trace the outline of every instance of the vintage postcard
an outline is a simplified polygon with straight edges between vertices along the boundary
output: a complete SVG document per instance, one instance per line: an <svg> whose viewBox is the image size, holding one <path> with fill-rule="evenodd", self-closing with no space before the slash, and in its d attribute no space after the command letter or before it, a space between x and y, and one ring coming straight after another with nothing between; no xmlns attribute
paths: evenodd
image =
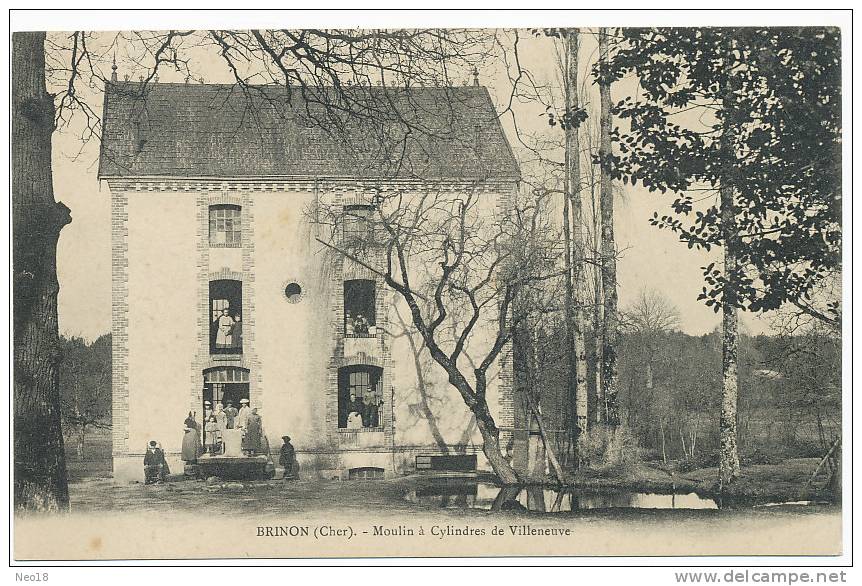
<svg viewBox="0 0 862 586"><path fill-rule="evenodd" d="M13 272L13 562L480 556L842 556L842 480L849 477L842 334L844 312L842 118L849 30L840 18L800 15L785 26L654 26L660 19L605 27L571 12L556 28L291 27L289 15L265 28L130 24L122 30L13 30L11 42L11 159Z"/></svg>

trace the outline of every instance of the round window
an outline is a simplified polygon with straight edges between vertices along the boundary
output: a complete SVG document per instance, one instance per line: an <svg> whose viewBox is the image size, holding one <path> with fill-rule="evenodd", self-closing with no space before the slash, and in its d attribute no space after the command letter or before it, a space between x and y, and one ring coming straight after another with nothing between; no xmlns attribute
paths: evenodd
<svg viewBox="0 0 862 586"><path fill-rule="evenodd" d="M300 285L296 282L292 282L285 286L284 292L285 296L288 301L292 303L296 303L300 301L302 293L302 289Z"/></svg>

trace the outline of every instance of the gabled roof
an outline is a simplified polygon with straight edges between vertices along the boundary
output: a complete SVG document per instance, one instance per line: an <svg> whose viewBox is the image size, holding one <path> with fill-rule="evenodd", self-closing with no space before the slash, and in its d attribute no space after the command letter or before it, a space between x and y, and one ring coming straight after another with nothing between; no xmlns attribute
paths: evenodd
<svg viewBox="0 0 862 586"><path fill-rule="evenodd" d="M487 90L483 87L408 88L355 87L336 92L331 88L289 88L275 85L244 87L234 85L113 82L106 85L99 177L202 177L235 178L277 177L388 178L427 180L518 180L519 170Z"/></svg>

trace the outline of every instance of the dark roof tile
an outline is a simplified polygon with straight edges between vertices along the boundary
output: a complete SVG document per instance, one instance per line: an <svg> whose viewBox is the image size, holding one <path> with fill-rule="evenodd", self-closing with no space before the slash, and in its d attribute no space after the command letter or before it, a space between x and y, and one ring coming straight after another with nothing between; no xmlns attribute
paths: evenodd
<svg viewBox="0 0 862 586"><path fill-rule="evenodd" d="M430 180L516 180L520 172L485 87L409 88L347 88L338 94L330 88L297 88L201 84L147 84L128 82L107 84L99 174L101 178L152 176L230 177L320 177L403 178Z"/></svg>

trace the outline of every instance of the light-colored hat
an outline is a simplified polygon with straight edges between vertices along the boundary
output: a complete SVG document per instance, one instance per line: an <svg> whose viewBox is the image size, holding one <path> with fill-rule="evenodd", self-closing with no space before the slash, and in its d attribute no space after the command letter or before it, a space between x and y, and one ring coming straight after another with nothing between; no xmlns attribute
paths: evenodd
<svg viewBox="0 0 862 586"><path fill-rule="evenodd" d="M240 400L241 405L242 404L248 404L249 402L249 400L244 398Z"/></svg>
<svg viewBox="0 0 862 586"><path fill-rule="evenodd" d="M211 402L209 401L204 401L204 405L207 406L211 406Z"/></svg>

